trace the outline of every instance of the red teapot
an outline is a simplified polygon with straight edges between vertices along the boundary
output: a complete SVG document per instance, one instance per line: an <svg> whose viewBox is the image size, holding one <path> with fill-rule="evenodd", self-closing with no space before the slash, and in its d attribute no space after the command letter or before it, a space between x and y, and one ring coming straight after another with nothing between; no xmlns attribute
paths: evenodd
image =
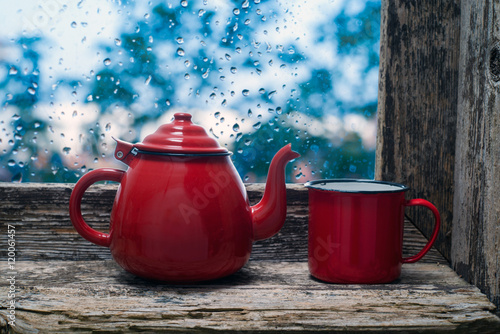
<svg viewBox="0 0 500 334"><path fill-rule="evenodd" d="M114 156L129 166L127 171L109 168L96 169L82 176L72 191L69 208L71 221L79 234L89 241L109 248L115 261L126 270L141 277L170 282L193 282L220 278L238 271L249 259L253 242L271 237L279 231L284 223L286 212L285 164L300 155L291 150L291 143L279 150L271 162L264 195L258 204L250 206L245 187L231 161L229 152L208 135L202 127L192 123L190 113L176 113L173 122L161 126L141 143L133 144L118 140ZM106 180L120 182L112 209L109 234L95 231L84 221L81 211L81 201L85 191L96 182Z"/></svg>

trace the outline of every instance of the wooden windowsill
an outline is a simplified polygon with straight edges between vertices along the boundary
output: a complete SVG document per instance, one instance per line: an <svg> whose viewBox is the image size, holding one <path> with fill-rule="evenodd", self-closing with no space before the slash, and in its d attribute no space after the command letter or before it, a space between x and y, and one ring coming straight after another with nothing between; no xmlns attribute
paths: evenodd
<svg viewBox="0 0 500 334"><path fill-rule="evenodd" d="M246 266L234 275L214 281L188 285L169 285L142 279L125 272L111 260L108 249L89 244L74 231L68 218L67 205L72 184L0 184L0 225L5 234L7 224L16 225L16 331L23 333L79 332L170 331L252 331L256 332L370 330L398 331L403 330L427 330L500 331L500 320L494 313L495 307L480 291L457 276L438 252L434 249L419 263L404 265L401 278L390 284L368 285L349 285L327 284L314 279L308 274L307 266L307 191L300 185L288 185L288 217L284 227L277 236L254 245L252 257ZM111 205L116 189L116 185L97 185L87 191L82 207L86 218L96 228L106 229ZM427 242L413 225L405 223L405 255L413 254ZM9 332L6 301L2 297L0 313L0 332ZM253 203L262 195L263 184L246 185ZM0 243L2 259L6 259L6 238L1 238ZM8 289L6 281L2 276L1 295L5 296Z"/></svg>

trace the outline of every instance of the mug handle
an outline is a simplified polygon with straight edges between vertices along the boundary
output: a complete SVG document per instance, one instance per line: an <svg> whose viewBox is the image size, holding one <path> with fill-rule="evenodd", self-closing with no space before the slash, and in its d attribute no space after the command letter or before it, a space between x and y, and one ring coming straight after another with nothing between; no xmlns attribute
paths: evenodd
<svg viewBox="0 0 500 334"><path fill-rule="evenodd" d="M89 172L82 176L75 186L71 194L69 205L70 218L75 228L80 235L87 240L95 244L106 247L110 247L110 234L99 232L91 228L84 220L81 211L81 201L86 190L93 184L99 181L113 181L120 182L126 172L121 170L109 168L101 168Z"/></svg>
<svg viewBox="0 0 500 334"><path fill-rule="evenodd" d="M426 200L422 199L413 199L408 201L407 201L405 206L422 206L426 207L431 210L434 215L435 221L434 229L431 237L423 249L416 255L405 258L403 258L402 263L413 263L419 261L431 248L437 238L440 226L440 217L439 213L437 209L433 204Z"/></svg>

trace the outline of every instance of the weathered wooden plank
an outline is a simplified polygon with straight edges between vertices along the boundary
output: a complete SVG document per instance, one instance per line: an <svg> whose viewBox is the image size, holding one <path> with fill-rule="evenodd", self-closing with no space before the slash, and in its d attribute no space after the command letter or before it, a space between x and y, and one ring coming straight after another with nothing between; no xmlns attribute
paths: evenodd
<svg viewBox="0 0 500 334"><path fill-rule="evenodd" d="M411 186L410 196L424 198L434 203L441 213L442 229L436 244L439 251L448 259L450 255L453 205L454 161L456 122L460 22L460 0L430 0L408 1L382 0L381 17L381 38L378 117L377 151L375 179L400 182ZM428 237L432 231L432 219L427 218L428 213L421 208L412 212L417 226Z"/></svg>
<svg viewBox="0 0 500 334"><path fill-rule="evenodd" d="M202 284L176 286L152 282L128 274L111 261L46 261L38 262L24 261L16 265L18 293L16 316L18 324L23 325L26 332L65 332L173 331L187 330L192 331L294 331L306 332L310 331L381 330L387 331L476 329L500 329L500 320L490 312L495 308L480 291L459 278L449 267L435 264L413 264L403 266L402 278L392 284L374 285L340 285L323 283L309 277L306 262L281 263L261 261L251 263L230 277ZM3 281L0 290L3 294L7 289ZM0 319L6 314L0 310Z"/></svg>
<svg viewBox="0 0 500 334"><path fill-rule="evenodd" d="M69 198L73 184L22 184L0 183L0 230L6 231L5 224L13 224L16 228L17 256L19 261L34 260L94 260L111 258L109 250L92 244L78 235L70 222L68 208ZM282 230L271 239L255 242L250 260L307 261L308 191L301 185L287 185L288 211L287 220ZM94 185L87 191L82 203L82 211L87 222L97 230L108 231L109 217L117 187L116 185ZM415 255L427 241L416 228L407 222L405 229L404 256ZM251 202L255 203L261 198L264 188L264 184L247 184L247 189ZM422 261L447 263L434 248ZM6 256L6 239L0 239L0 256Z"/></svg>
<svg viewBox="0 0 500 334"><path fill-rule="evenodd" d="M499 307L500 305L500 86L500 2L493 1L462 0L460 72L457 142L454 213L453 226L452 261L454 268L470 282L480 287Z"/></svg>

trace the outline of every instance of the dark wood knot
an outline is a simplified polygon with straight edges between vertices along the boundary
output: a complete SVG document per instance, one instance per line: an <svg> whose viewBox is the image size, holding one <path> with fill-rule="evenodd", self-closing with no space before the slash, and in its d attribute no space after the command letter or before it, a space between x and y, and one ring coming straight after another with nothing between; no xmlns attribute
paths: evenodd
<svg viewBox="0 0 500 334"><path fill-rule="evenodd" d="M491 77L494 82L499 82L500 80L500 48L499 44L497 44L491 49L490 54L489 65Z"/></svg>

